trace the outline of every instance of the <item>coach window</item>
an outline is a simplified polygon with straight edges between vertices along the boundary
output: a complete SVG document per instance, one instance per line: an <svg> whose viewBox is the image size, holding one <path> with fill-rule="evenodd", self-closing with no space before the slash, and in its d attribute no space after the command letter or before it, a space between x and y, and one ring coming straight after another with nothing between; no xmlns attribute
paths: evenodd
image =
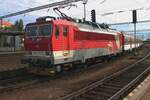
<svg viewBox="0 0 150 100"><path fill-rule="evenodd" d="M63 27L63 36L67 36L68 32L68 27Z"/></svg>
<svg viewBox="0 0 150 100"><path fill-rule="evenodd" d="M59 32L59 26L56 25L55 33L56 39L59 35L60 30Z"/></svg>

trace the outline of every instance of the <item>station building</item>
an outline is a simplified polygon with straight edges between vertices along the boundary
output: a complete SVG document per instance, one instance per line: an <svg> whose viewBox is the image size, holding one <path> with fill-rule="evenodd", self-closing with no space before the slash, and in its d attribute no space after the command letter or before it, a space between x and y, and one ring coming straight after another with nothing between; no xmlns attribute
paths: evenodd
<svg viewBox="0 0 150 100"><path fill-rule="evenodd" d="M11 33L5 33L7 34L0 32L0 52L7 51L5 52L10 51L14 51L14 47L16 51L17 50L21 50L23 47L22 46L23 44L21 38L22 40L22 36L13 34ZM12 29L13 25L13 23L3 20L1 21L0 19L0 30L4 31Z"/></svg>

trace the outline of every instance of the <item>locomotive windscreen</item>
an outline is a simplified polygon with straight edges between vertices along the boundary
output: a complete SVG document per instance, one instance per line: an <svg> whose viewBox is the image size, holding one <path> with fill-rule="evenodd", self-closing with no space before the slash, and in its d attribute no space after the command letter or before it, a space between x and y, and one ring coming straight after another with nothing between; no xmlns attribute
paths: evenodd
<svg viewBox="0 0 150 100"><path fill-rule="evenodd" d="M44 25L28 25L26 28L25 32L27 35L28 36L50 36L52 32L52 25L51 24L48 24Z"/></svg>
<svg viewBox="0 0 150 100"><path fill-rule="evenodd" d="M27 26L25 32L27 35L28 36L36 36L37 34L37 26Z"/></svg>

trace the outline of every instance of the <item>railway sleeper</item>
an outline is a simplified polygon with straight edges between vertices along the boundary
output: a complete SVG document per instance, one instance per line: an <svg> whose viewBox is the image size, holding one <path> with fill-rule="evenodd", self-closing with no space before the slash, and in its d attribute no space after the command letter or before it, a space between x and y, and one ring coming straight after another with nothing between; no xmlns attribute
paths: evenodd
<svg viewBox="0 0 150 100"><path fill-rule="evenodd" d="M127 74L126 72L125 75L122 74L115 77L110 80L113 81L118 81L127 80L129 79L124 79L124 77L128 75Z"/></svg>
<svg viewBox="0 0 150 100"><path fill-rule="evenodd" d="M82 98L78 97L78 98L71 99L74 100L88 100L86 98Z"/></svg>
<svg viewBox="0 0 150 100"><path fill-rule="evenodd" d="M132 74L128 75L128 73L126 76L122 76L122 78L123 80L121 81L131 81L138 76L140 72L136 73L135 71L136 74Z"/></svg>
<svg viewBox="0 0 150 100"><path fill-rule="evenodd" d="M118 84L125 85L132 79L123 79L121 80L112 80L108 83L106 84Z"/></svg>
<svg viewBox="0 0 150 100"><path fill-rule="evenodd" d="M121 88L125 85L122 83L123 84L119 83L121 84L114 83L108 82L110 83L105 83L101 86L105 87L103 86L112 87Z"/></svg>
<svg viewBox="0 0 150 100"><path fill-rule="evenodd" d="M96 88L95 90L101 91L109 93L113 93L121 89L122 88L111 86L104 86L101 88Z"/></svg>
<svg viewBox="0 0 150 100"><path fill-rule="evenodd" d="M116 78L110 81L115 82L124 82L122 81L127 82L130 81L128 80L132 78L130 78L129 78L120 77Z"/></svg>
<svg viewBox="0 0 150 100"><path fill-rule="evenodd" d="M134 71L130 74L128 75L135 75L136 76L140 74L138 73L141 73L146 69L148 68L149 64L144 66L139 65L135 67Z"/></svg>
<svg viewBox="0 0 150 100"><path fill-rule="evenodd" d="M117 83L128 82L128 79L120 78L116 78L109 81L109 82L113 83Z"/></svg>
<svg viewBox="0 0 150 100"><path fill-rule="evenodd" d="M94 95L88 94L90 93L86 93L80 96L80 98L82 98L86 100L100 100L100 98ZM78 99L77 98L77 100L78 100Z"/></svg>
<svg viewBox="0 0 150 100"><path fill-rule="evenodd" d="M107 89L101 89L96 91L99 95L108 96L109 97L114 94L121 89L116 90L112 89L114 90L110 89L111 90Z"/></svg>
<svg viewBox="0 0 150 100"><path fill-rule="evenodd" d="M109 97L115 93L113 90L113 92L111 91L109 92L104 90L103 92L103 90L99 91L100 90L94 90L96 91L91 91L88 93L93 94L96 96L104 97L102 96L107 97Z"/></svg>
<svg viewBox="0 0 150 100"><path fill-rule="evenodd" d="M122 79L122 82L127 82L128 84L128 81L132 81L138 74L134 76L132 75L122 77L123 81Z"/></svg>
<svg viewBox="0 0 150 100"><path fill-rule="evenodd" d="M99 94L99 95L86 94L84 94L80 97L83 98L85 100L107 100L108 97L104 96ZM77 98L76 100L78 100Z"/></svg>
<svg viewBox="0 0 150 100"><path fill-rule="evenodd" d="M141 71L146 70L144 69L148 67L146 66L141 66L140 64L136 66L128 71L127 74L130 74L128 75L133 74L137 74L139 72L143 72ZM129 73L132 72L134 73Z"/></svg>
<svg viewBox="0 0 150 100"><path fill-rule="evenodd" d="M114 93L109 93L101 91L102 92L96 91L90 91L93 92L98 95L95 95L96 97L101 98L107 98L111 97ZM101 100L102 99L100 99L100 100ZM107 99L105 99L105 100L106 100Z"/></svg>

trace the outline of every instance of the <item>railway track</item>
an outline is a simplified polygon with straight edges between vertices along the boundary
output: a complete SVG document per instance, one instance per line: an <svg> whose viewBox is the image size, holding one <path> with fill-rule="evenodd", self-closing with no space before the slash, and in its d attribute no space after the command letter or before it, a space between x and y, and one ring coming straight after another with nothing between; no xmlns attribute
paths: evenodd
<svg viewBox="0 0 150 100"><path fill-rule="evenodd" d="M131 65L125 69L114 74L105 78L102 80L95 82L90 85L83 88L70 94L64 96L58 99L59 100L121 100L141 82L146 76L150 74L150 52L149 54L140 60L135 63Z"/></svg>
<svg viewBox="0 0 150 100"><path fill-rule="evenodd" d="M25 69L20 69L16 70L14 72L14 70L2 72L0 74L1 78L0 76L0 93L4 93L12 90L20 88L25 87L37 82L36 78L35 76L30 74L25 71Z"/></svg>
<svg viewBox="0 0 150 100"><path fill-rule="evenodd" d="M67 71L63 73L57 75L53 77L41 77L29 74L30 73L27 73L25 69L27 68L23 68L21 69L17 69L16 71L12 70L4 71L5 72L0 72L0 94L4 94L3 93L11 91L17 89L23 88L30 87L40 84L44 83L56 78L59 78L66 75L69 76L67 75L72 75L73 73L77 73L83 70L85 71L84 67L83 69L81 68L74 69L70 71ZM88 69L92 68L90 67L86 68ZM118 57L116 60L119 59ZM111 61L113 61L112 59Z"/></svg>
<svg viewBox="0 0 150 100"><path fill-rule="evenodd" d="M75 68L71 69L69 70L71 71L67 71L67 70L54 76L50 77L48 77L44 76L44 77L36 75L30 74L26 71L26 68L14 69L12 70L0 71L0 94L4 94L3 93L18 89L32 86L36 86L34 85L45 83L51 80L62 77L62 76L64 77L69 75L73 75L77 73L79 73L83 71L88 70L92 68L95 68L93 67L89 67L85 69L85 68L80 66L80 67ZM120 59L118 58L114 59L113 58L112 62L115 60ZM96 62L95 64L97 64ZM77 66L79 66L78 64Z"/></svg>

